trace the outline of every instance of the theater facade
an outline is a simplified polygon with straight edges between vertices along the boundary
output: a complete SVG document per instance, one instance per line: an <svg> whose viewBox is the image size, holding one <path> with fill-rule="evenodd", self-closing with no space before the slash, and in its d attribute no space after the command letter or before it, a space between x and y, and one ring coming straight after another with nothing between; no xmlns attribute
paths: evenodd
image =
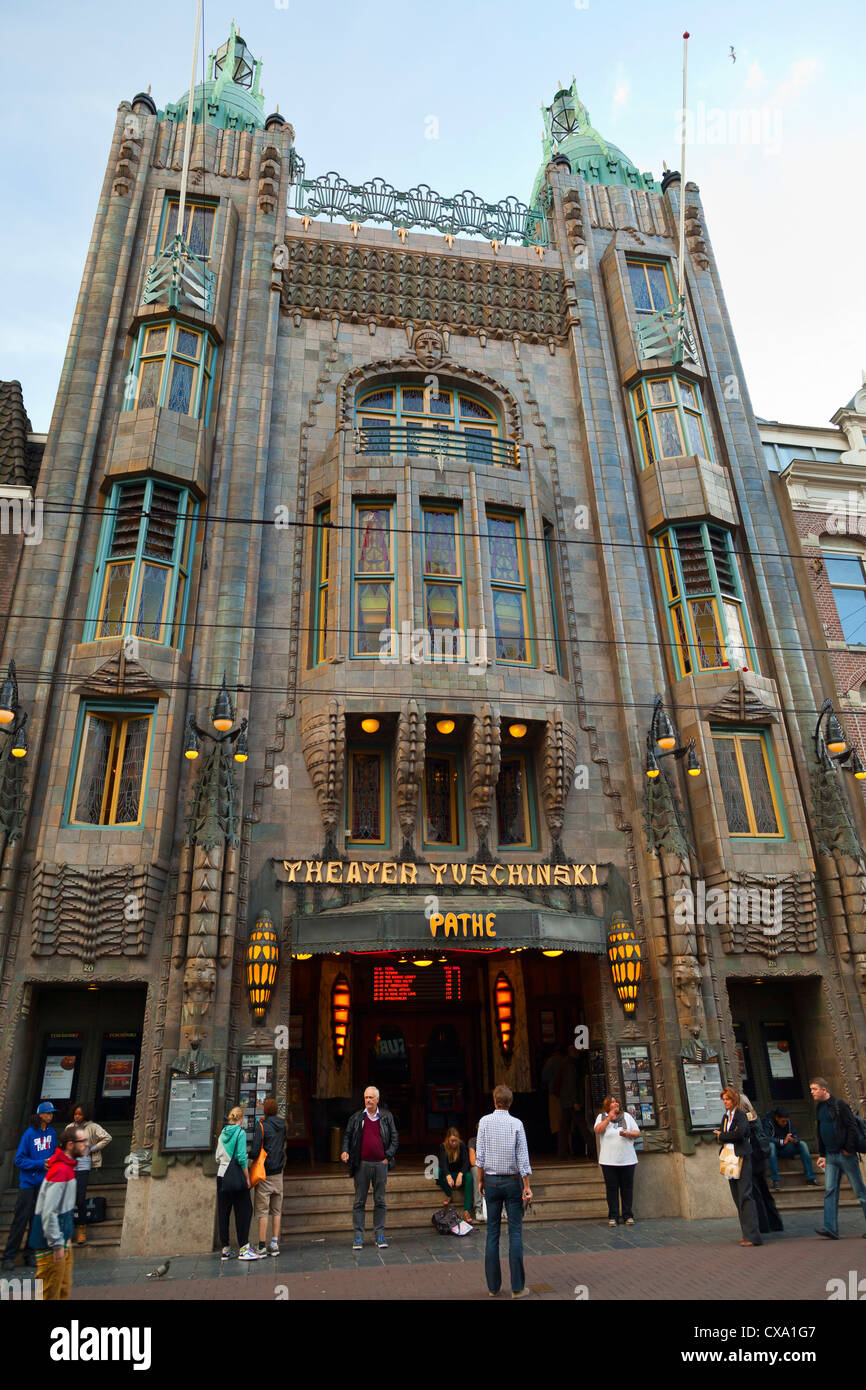
<svg viewBox="0 0 866 1390"><path fill-rule="evenodd" d="M5 1184L25 1117L46 1094L63 1113L78 1099L116 1136L106 1164L125 1185L123 1251L213 1248L215 1137L230 1106L274 1092L288 1118L293 1162L330 1161L333 1135L372 1080L396 1114L406 1163L421 1162L451 1123L471 1133L496 1081L511 1085L534 1148L549 1140L542 1067L557 1046L576 1044L586 1108L617 1091L643 1127L642 1214L729 1214L712 1139L721 1080L742 1084L762 1111L783 1100L803 1135L814 1134L807 1080L819 1072L849 1101L862 1102L866 987L864 813L845 739L827 697L741 367L697 185L640 171L594 128L573 84L546 108L541 165L523 189L492 189L480 163L476 194L397 189L367 169L320 176L302 161L304 112L266 115L258 62L233 27L200 85L173 105L144 92L120 104L40 479L45 537L22 550L2 657L18 675L0 694L13 733L0 749L0 1144ZM27 756L14 754L25 712Z"/></svg>

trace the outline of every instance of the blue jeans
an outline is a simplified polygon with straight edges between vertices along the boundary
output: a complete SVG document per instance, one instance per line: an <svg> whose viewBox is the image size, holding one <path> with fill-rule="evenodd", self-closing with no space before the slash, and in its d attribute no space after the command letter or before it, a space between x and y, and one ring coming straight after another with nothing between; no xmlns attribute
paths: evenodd
<svg viewBox="0 0 866 1390"><path fill-rule="evenodd" d="M786 1158L800 1154L806 1179L810 1182L814 1180L815 1175L808 1147L804 1141L798 1141L795 1143L779 1146L771 1142L770 1146L769 1161L771 1179L774 1183L779 1181L778 1161L780 1156Z"/></svg>
<svg viewBox="0 0 866 1390"><path fill-rule="evenodd" d="M824 1213L824 1227L838 1236L838 1209L842 1175L847 1175L855 1194L860 1202L866 1218L866 1188L861 1173L858 1155L838 1153L826 1154Z"/></svg>
<svg viewBox="0 0 866 1390"><path fill-rule="evenodd" d="M507 1210L510 1281L512 1292L517 1293L523 1289L525 1282L523 1259L522 1228L524 1205L522 1194L522 1180L518 1177L484 1177L484 1194L487 1205L487 1224L485 1258L485 1273L489 1291L496 1294L501 1290L502 1278L499 1251L500 1230L503 1204Z"/></svg>

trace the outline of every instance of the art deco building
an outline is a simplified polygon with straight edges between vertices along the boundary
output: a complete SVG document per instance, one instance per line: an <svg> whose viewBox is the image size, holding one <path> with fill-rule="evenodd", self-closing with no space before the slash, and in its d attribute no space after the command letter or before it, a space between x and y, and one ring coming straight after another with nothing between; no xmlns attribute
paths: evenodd
<svg viewBox="0 0 866 1390"><path fill-rule="evenodd" d="M194 93L189 181L178 218L189 95L161 108L145 93L120 104L40 479L45 537L22 551L4 649L19 679L1 693L14 727L27 712L27 758L0 757L0 808L6 808L0 871L0 1139L7 1166L26 1116L46 1093L61 1111L80 1098L114 1135L107 1176L128 1177L118 1216L126 1252L213 1248L213 1136L231 1104L275 1091L288 1116L293 1165L330 1159L332 1135L373 1080L397 1116L408 1173L454 1123L470 1134L497 1080L512 1086L535 1152L552 1149L541 1069L555 1045L576 1041L586 1109L619 1091L644 1128L641 1209L644 1215L730 1213L708 1129L719 1120L719 1078L741 1080L762 1108L783 1099L803 1134L813 1133L807 1078L819 1071L849 1100L861 1099L866 997L862 807L833 751L846 742L825 715L817 760L812 734L828 685L807 624L695 184L642 172L594 129L572 85L547 108L542 163L527 203L477 173L482 198L307 171L285 118L266 114L256 61L234 29ZM684 266L678 262L678 218L685 200Z"/></svg>

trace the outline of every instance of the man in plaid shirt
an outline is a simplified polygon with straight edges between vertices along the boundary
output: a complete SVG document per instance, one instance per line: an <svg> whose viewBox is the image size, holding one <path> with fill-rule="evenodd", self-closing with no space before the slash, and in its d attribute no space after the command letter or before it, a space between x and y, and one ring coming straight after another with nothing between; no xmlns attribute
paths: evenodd
<svg viewBox="0 0 866 1390"><path fill-rule="evenodd" d="M502 1283L499 1244L503 1204L507 1210L510 1278L513 1298L527 1296L523 1261L522 1224L525 1203L533 1199L529 1181L531 1173L524 1124L509 1114L513 1092L506 1085L498 1085L493 1092L495 1110L479 1122L476 1151L481 1190L486 1198L488 1218L485 1258L485 1273L490 1296L498 1295Z"/></svg>

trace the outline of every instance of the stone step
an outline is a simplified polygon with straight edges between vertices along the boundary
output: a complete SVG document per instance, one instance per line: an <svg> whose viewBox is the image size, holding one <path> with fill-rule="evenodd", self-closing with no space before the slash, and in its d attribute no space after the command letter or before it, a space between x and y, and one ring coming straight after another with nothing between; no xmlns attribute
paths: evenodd
<svg viewBox="0 0 866 1390"><path fill-rule="evenodd" d="M319 1235L335 1231L344 1231L351 1240L351 1204L344 1204L340 1211L297 1213L283 1213L282 1236L286 1238L300 1234ZM538 1221L557 1221L581 1219L604 1222L608 1214L604 1198L582 1204L578 1214L573 1202L561 1201L539 1204L534 1199L531 1214L526 1218L530 1225ZM394 1210L388 1202L388 1231L429 1228L435 1207L429 1206ZM367 1217L368 1239L372 1228L372 1210ZM482 1222L475 1226L476 1231L483 1233L486 1224Z"/></svg>
<svg viewBox="0 0 866 1390"><path fill-rule="evenodd" d="M571 1188L562 1184L549 1188L533 1184L533 1211L545 1208L552 1204L558 1207L567 1207L577 1219L586 1208L605 1201L603 1186L591 1190L580 1186ZM345 1188L341 1191L309 1195L287 1194L284 1199L283 1212L294 1215L311 1214L315 1212L346 1211L351 1206L352 1190ZM412 1192L394 1192L388 1187L387 1204L389 1210L402 1212L422 1208L430 1213L442 1204L442 1193L431 1184L425 1189Z"/></svg>
<svg viewBox="0 0 866 1390"><path fill-rule="evenodd" d="M582 1165L566 1165L539 1168L533 1173L532 1180L534 1192L539 1186L580 1185L603 1190L603 1180L597 1163ZM284 1174L284 1192L286 1199L291 1194L309 1196L326 1194L337 1187L341 1190L351 1190L351 1180L345 1167L335 1167L333 1173L301 1177ZM417 1191L424 1193L435 1180L424 1177L423 1165L415 1173L396 1170L388 1174L388 1193Z"/></svg>

